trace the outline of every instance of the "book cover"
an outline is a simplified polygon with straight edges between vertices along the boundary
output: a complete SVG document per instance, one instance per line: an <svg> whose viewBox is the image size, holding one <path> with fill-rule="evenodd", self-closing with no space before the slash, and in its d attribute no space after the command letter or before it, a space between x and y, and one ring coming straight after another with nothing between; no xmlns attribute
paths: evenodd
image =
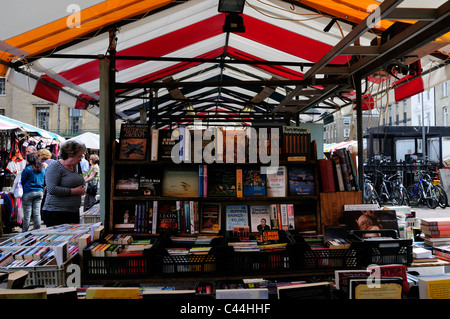
<svg viewBox="0 0 450 319"><path fill-rule="evenodd" d="M267 197L286 197L287 195L288 184L287 171L287 166L279 166L276 172L270 173L266 175L267 185Z"/></svg>
<svg viewBox="0 0 450 319"><path fill-rule="evenodd" d="M268 205L254 205L250 206L250 216L251 232L260 232L268 230L272 229L271 228L270 206Z"/></svg>
<svg viewBox="0 0 450 319"><path fill-rule="evenodd" d="M147 158L148 148L150 141L150 130L147 124L129 124L125 123L121 125L120 135L119 150L119 159L126 160L144 160Z"/></svg>
<svg viewBox="0 0 450 319"><path fill-rule="evenodd" d="M354 278L349 280L349 299L369 299L373 300L378 299L402 299L403 292L402 279L400 278L390 277L392 278L377 278L376 286L372 281L368 282L367 278L358 279Z"/></svg>
<svg viewBox="0 0 450 319"><path fill-rule="evenodd" d="M227 206L226 207L226 229L227 231L231 231L233 230L233 226L249 226L248 213L248 209L247 205L229 205Z"/></svg>
<svg viewBox="0 0 450 319"><path fill-rule="evenodd" d="M283 142L283 153L288 160L305 161L310 159L310 148L311 136L309 127L283 126L282 130Z"/></svg>
<svg viewBox="0 0 450 319"><path fill-rule="evenodd" d="M438 276L423 276L419 277L418 281L419 293L419 299L448 299L448 295L450 291L450 276L446 275L442 275Z"/></svg>
<svg viewBox="0 0 450 319"><path fill-rule="evenodd" d="M186 197L198 197L199 193L199 185L198 168L187 169L168 168L163 171L162 194L163 196Z"/></svg>
<svg viewBox="0 0 450 319"><path fill-rule="evenodd" d="M177 205L176 201L158 201L158 212L157 219L158 217L157 226L158 232L167 231L178 231L179 213L177 209Z"/></svg>
<svg viewBox="0 0 450 319"><path fill-rule="evenodd" d="M208 173L208 197L221 196L232 197L236 197L236 169L233 167L210 167Z"/></svg>
<svg viewBox="0 0 450 319"><path fill-rule="evenodd" d="M137 166L131 166L126 169L116 170L117 177L115 184L115 195L122 196L137 195L139 190L139 186L140 170Z"/></svg>
<svg viewBox="0 0 450 319"><path fill-rule="evenodd" d="M383 230L396 230L398 234L398 223L396 214L396 210L368 210L360 211L356 210L354 211L344 211L344 222L347 226L349 230L374 231L374 233L368 233L364 235L366 237L381 236L379 232L376 231Z"/></svg>
<svg viewBox="0 0 450 319"><path fill-rule="evenodd" d="M266 175L261 173L261 170L258 168L244 168L243 171L243 197L250 196L266 196Z"/></svg>
<svg viewBox="0 0 450 319"><path fill-rule="evenodd" d="M315 189L314 172L312 166L295 166L289 167L288 172L289 196L307 195L315 195Z"/></svg>
<svg viewBox="0 0 450 319"><path fill-rule="evenodd" d="M172 150L175 145L178 141L174 139L172 139L172 130L166 129L160 129L158 133L159 143L158 156L159 160L165 161L172 160Z"/></svg>
<svg viewBox="0 0 450 319"><path fill-rule="evenodd" d="M161 196L162 192L162 181L161 174L159 171L148 168L141 168L139 176L139 185L138 194L145 196Z"/></svg>
<svg viewBox="0 0 450 319"><path fill-rule="evenodd" d="M201 207L201 211L200 230L201 233L217 233L220 231L221 219L221 203L203 203Z"/></svg>

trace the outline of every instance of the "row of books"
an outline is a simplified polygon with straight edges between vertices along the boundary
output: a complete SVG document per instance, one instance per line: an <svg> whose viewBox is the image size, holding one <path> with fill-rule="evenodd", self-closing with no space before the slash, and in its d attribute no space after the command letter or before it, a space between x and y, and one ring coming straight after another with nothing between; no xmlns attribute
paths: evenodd
<svg viewBox="0 0 450 319"><path fill-rule="evenodd" d="M106 241L102 240L94 241L88 245L83 249L83 257L121 257L142 256L145 250L151 249L153 247L155 239L149 240L144 242L140 241L136 241L132 239L130 243L126 244L112 243L110 238L105 237Z"/></svg>
<svg viewBox="0 0 450 319"><path fill-rule="evenodd" d="M210 163L214 162L241 163L249 162L259 158L260 162L264 162L267 156L281 156L289 160L308 160L313 158L310 150L311 138L310 129L306 127L285 126L281 127L254 127L233 129L218 127L212 127L206 130L191 130L184 125L172 130L166 129L152 129L146 124L134 124L124 123L121 127L119 145L119 152L118 159L123 160L144 160L159 161L170 160L176 162L200 163L205 162Z"/></svg>
<svg viewBox="0 0 450 319"><path fill-rule="evenodd" d="M423 235L424 245L435 248L450 245L450 217L437 217L435 218L422 218L420 221L420 228Z"/></svg>
<svg viewBox="0 0 450 319"><path fill-rule="evenodd" d="M43 265L56 264L60 265L61 264L78 253L78 245L73 242L65 242L60 244L57 246L40 246L24 247L17 249L8 249L2 248L0 255L0 267L8 268L23 267L33 267Z"/></svg>
<svg viewBox="0 0 450 319"><path fill-rule="evenodd" d="M167 230L183 234L218 233L222 228L222 203L200 203L193 201L163 200L165 201L144 201L133 204L126 203L116 207L116 221L114 225L115 232L128 233L146 233L157 234ZM225 205L224 213L225 219L225 231L233 231L233 226L249 226L249 232L260 232L264 230L275 229L289 230L295 228L296 220L294 203L280 203L278 204L256 205Z"/></svg>
<svg viewBox="0 0 450 319"><path fill-rule="evenodd" d="M340 191L357 191L361 189L358 182L356 166L356 160L349 150L339 149L332 153L329 159L318 159L321 191L326 193Z"/></svg>
<svg viewBox="0 0 450 319"><path fill-rule="evenodd" d="M193 168L166 168L159 171L148 167L129 167L121 172L117 172L117 176L115 187L115 194L119 196L155 196L178 197L247 197L262 196L266 197L307 196L312 196L316 195L315 184L315 171L314 166L310 165L280 166L276 167L251 167L237 168L233 166L209 166L203 164Z"/></svg>

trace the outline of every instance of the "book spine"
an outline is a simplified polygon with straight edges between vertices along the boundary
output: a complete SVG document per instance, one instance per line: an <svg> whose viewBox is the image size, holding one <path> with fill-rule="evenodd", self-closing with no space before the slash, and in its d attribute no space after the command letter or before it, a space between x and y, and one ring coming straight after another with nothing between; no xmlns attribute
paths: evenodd
<svg viewBox="0 0 450 319"><path fill-rule="evenodd" d="M207 171L207 165L203 165L203 197L207 197L208 180Z"/></svg>
<svg viewBox="0 0 450 319"><path fill-rule="evenodd" d="M158 206L158 201L153 201L153 205L152 222L152 234L156 234L157 232L157 224Z"/></svg>
<svg viewBox="0 0 450 319"><path fill-rule="evenodd" d="M158 146L159 140L159 130L157 129L152 129L152 133L151 150L151 161L157 161L158 159L158 150L159 144Z"/></svg>
<svg viewBox="0 0 450 319"><path fill-rule="evenodd" d="M204 165L200 164L199 167L199 197L203 197L203 191L204 173Z"/></svg>
<svg viewBox="0 0 450 319"><path fill-rule="evenodd" d="M237 197L243 197L243 186L242 173L242 169L236 169L236 193Z"/></svg>

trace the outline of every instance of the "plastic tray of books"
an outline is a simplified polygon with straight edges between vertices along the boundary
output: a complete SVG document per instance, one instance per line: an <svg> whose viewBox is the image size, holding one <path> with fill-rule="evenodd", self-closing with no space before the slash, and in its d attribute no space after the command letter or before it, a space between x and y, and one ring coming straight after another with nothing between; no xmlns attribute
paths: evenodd
<svg viewBox="0 0 450 319"><path fill-rule="evenodd" d="M171 255L163 248L154 253L154 266L155 272L159 274L172 276L186 274L211 274L223 271L223 261L220 247L212 247L207 254Z"/></svg>
<svg viewBox="0 0 450 319"><path fill-rule="evenodd" d="M128 278L137 277L150 276L152 273L152 263L149 257L145 255L139 256L127 256L105 257L93 257L89 256L83 257L83 273L86 279L111 278L118 279L124 277Z"/></svg>
<svg viewBox="0 0 450 319"><path fill-rule="evenodd" d="M130 278L148 276L153 275L153 263L152 250L158 245L158 241L151 247L153 248L145 249L143 253L134 256L131 254L127 255L107 256L92 256L88 250L83 250L83 274L86 279L111 278L111 279Z"/></svg>
<svg viewBox="0 0 450 319"><path fill-rule="evenodd" d="M292 260L290 255L290 251L287 246L285 250L255 251L234 251L233 247L227 247L226 254L226 270L231 273L240 273L257 271L260 272L276 272L288 270L293 268Z"/></svg>
<svg viewBox="0 0 450 319"><path fill-rule="evenodd" d="M383 265L390 264L401 264L408 265L412 263L412 258L413 244L412 239L404 239L398 238L398 233L394 230L388 230L374 231L354 231L349 233L356 239L352 244L350 249L353 249L356 253L358 261L358 266L362 266L364 267L373 264ZM370 239L364 237L365 234L372 234L378 232L381 236L370 237Z"/></svg>
<svg viewBox="0 0 450 319"><path fill-rule="evenodd" d="M61 265L50 265L30 267L1 268L1 272L15 272L21 270L27 271L29 273L27 278L25 282L25 286L40 286L49 287L62 286L66 286L68 277L72 274L67 268L74 262L74 258L68 260Z"/></svg>

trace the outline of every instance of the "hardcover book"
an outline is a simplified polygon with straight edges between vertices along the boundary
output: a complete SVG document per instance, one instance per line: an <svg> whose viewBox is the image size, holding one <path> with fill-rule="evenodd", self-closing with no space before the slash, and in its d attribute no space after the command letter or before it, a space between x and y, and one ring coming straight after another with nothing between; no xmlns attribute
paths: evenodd
<svg viewBox="0 0 450 319"><path fill-rule="evenodd" d="M128 124L124 123L121 127L120 133L119 152L119 159L126 160L143 160L147 159L147 155L150 141L150 130L147 124Z"/></svg>
<svg viewBox="0 0 450 319"><path fill-rule="evenodd" d="M186 169L169 168L164 170L163 176L162 189L162 196L187 197L199 197L199 185L198 168Z"/></svg>
<svg viewBox="0 0 450 319"><path fill-rule="evenodd" d="M360 211L357 210L353 211L344 211L344 221L347 226L349 230L369 231L373 230L375 233L367 233L363 235L366 237L380 237L381 235L379 231L382 230L394 230L398 232L398 223L396 214L395 210L368 210Z"/></svg>
<svg viewBox="0 0 450 319"><path fill-rule="evenodd" d="M165 231L178 231L178 227L179 213L177 210L177 205L176 201L160 201L158 204L157 226L158 232Z"/></svg>
<svg viewBox="0 0 450 319"><path fill-rule="evenodd" d="M150 196L161 196L162 185L162 181L160 172L154 170L142 168L139 175L139 189L138 191L139 195Z"/></svg>
<svg viewBox="0 0 450 319"><path fill-rule="evenodd" d="M138 167L130 167L125 170L119 170L121 171L116 170L116 174L118 174L115 185L115 194L119 196L137 195L139 190L139 180L140 172Z"/></svg>
<svg viewBox="0 0 450 319"><path fill-rule="evenodd" d="M201 210L200 233L217 233L220 231L221 209L221 203L203 203Z"/></svg>
<svg viewBox="0 0 450 319"><path fill-rule="evenodd" d="M305 161L310 159L310 144L311 140L310 127L283 126L283 153L287 160L300 161Z"/></svg>
<svg viewBox="0 0 450 319"><path fill-rule="evenodd" d="M287 173L287 166L279 166L276 172L270 173L266 175L267 185L267 197L286 197L287 195L288 184Z"/></svg>
<svg viewBox="0 0 450 319"><path fill-rule="evenodd" d="M245 168L243 171L243 197L250 196L266 196L266 175L261 173L261 170L257 168L252 169Z"/></svg>
<svg viewBox="0 0 450 319"><path fill-rule="evenodd" d="M159 138L159 145L158 156L159 160L165 161L172 160L172 150L175 145L178 141L174 139L172 139L172 130L166 129L160 129L158 138Z"/></svg>
<svg viewBox="0 0 450 319"><path fill-rule="evenodd" d="M227 231L231 231L233 230L233 226L249 226L248 215L248 207L245 205L229 205L227 206L226 207L226 229Z"/></svg>
<svg viewBox="0 0 450 319"><path fill-rule="evenodd" d="M208 171L208 197L221 196L236 197L236 169L233 167L211 167Z"/></svg>
<svg viewBox="0 0 450 319"><path fill-rule="evenodd" d="M290 196L307 195L315 195L315 191L314 172L312 166L296 166L292 167L289 167L288 172L289 194Z"/></svg>

